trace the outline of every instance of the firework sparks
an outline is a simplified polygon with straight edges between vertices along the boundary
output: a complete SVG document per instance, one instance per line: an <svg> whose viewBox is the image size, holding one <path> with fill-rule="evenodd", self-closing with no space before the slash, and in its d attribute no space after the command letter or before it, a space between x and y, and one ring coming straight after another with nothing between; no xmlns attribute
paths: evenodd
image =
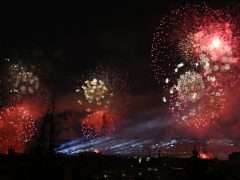
<svg viewBox="0 0 240 180"><path fill-rule="evenodd" d="M102 66L97 66L94 70L90 71L84 79L84 81L79 82L79 84L75 90L78 96L78 102L84 110L90 113L82 122L83 134L85 136L88 138L93 138L101 135L105 135L107 136L114 132L116 123L120 117L124 116L128 102L128 97L129 93L127 84L124 80L123 76L107 68L103 68Z"/></svg>
<svg viewBox="0 0 240 180"><path fill-rule="evenodd" d="M8 81L10 85L10 92L12 93L27 94L33 94L34 92L35 91L39 89L39 78L33 73L34 72L28 71L23 67L17 64L14 64L10 66L8 72Z"/></svg>
<svg viewBox="0 0 240 180"><path fill-rule="evenodd" d="M39 89L40 89L40 81L38 76L34 73L34 69L32 65L28 68L24 66L19 63L14 63L8 59L7 58L7 62L4 62L0 65L4 66L2 67L3 71L1 73L1 80L0 82L3 87L1 90L1 96L2 102L5 101L3 104L8 104L10 100L10 104L13 101L19 101L27 97L33 96L37 94Z"/></svg>
<svg viewBox="0 0 240 180"><path fill-rule="evenodd" d="M175 91L177 91L179 100L184 101L190 101L194 102L201 98L201 96L205 87L203 80L201 75L195 72L187 71L185 74L179 76L181 77L177 80L177 85L174 85L173 88L170 89L170 93L172 93Z"/></svg>
<svg viewBox="0 0 240 180"><path fill-rule="evenodd" d="M214 10L205 6L195 5L188 5L174 11L169 15L163 18L154 36L152 48L152 63L155 74L155 78L162 84L165 91L168 95L163 97L163 102L169 102L170 106L170 110L176 118L178 122L197 127L203 127L207 126L211 123L215 123L217 118L219 118L224 109L225 95L228 88L233 86L239 76L238 72L239 54L239 31L234 23L234 21L228 12L224 10Z"/></svg>
<svg viewBox="0 0 240 180"><path fill-rule="evenodd" d="M116 129L115 130L116 121L118 121L119 117L117 114L109 111L103 110L99 110L101 111L92 112L94 113L90 114L85 118L83 120L81 124L82 124L82 129L83 135L90 139L95 138L98 136L103 136L101 135L107 136L111 135Z"/></svg>
<svg viewBox="0 0 240 180"><path fill-rule="evenodd" d="M121 101L122 102L123 97L126 97L128 93L128 87L122 77L122 76L113 71L109 69L104 69L103 67L99 66L97 68L91 71L86 76L84 81L80 81L75 91L77 94L78 98L78 102L82 107L84 106L86 111L90 112L93 111L101 109L110 109L119 110L122 112L123 108L122 103L118 103ZM127 104L127 101L125 101L124 104Z"/></svg>
<svg viewBox="0 0 240 180"><path fill-rule="evenodd" d="M24 144L30 140L34 134L36 130L35 123L35 119L33 114L29 111L28 107L24 104L19 104L21 105L18 105L2 109L0 113L0 137L1 143L0 141L1 149L4 153L5 152L10 148L14 148L18 150L22 148Z"/></svg>
<svg viewBox="0 0 240 180"><path fill-rule="evenodd" d="M81 86L85 98L88 103L94 103L99 106L103 105L102 104L107 108L110 102L109 100L105 100L111 97L113 97L113 93L108 93L108 89L104 82L105 81L99 80L98 81L95 77L94 79L90 81L88 80L85 81L84 85ZM77 93L81 92L81 89L77 88L76 90L76 94ZM82 104L82 101L77 101L81 104Z"/></svg>
<svg viewBox="0 0 240 180"><path fill-rule="evenodd" d="M34 66L24 66L20 63L14 63L9 59L7 59L1 63L1 65L3 70L0 75L1 77L0 82L2 86L0 93L1 102L0 111L0 141L1 151L5 153L7 152L8 148L13 148L19 152L24 152L25 144L30 141L32 137L36 131L36 122L47 110L49 102L50 92L46 88L40 87L40 82L39 78L35 73Z"/></svg>
<svg viewBox="0 0 240 180"><path fill-rule="evenodd" d="M82 86L86 100L90 103L91 103L95 100L97 105L101 105L101 100L103 100L108 91L108 89L105 85L105 83L101 80L94 79L91 81L85 81L85 85Z"/></svg>

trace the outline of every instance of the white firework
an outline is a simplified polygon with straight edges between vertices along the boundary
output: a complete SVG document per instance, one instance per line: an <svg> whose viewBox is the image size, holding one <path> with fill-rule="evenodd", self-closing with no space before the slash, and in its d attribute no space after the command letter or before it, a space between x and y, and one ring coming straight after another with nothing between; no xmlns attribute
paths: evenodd
<svg viewBox="0 0 240 180"><path fill-rule="evenodd" d="M177 84L173 86L174 87L169 90L172 91L176 91L178 95L178 99L182 101L190 101L194 102L201 98L201 96L203 93L205 87L204 82L202 76L194 71L188 71L183 74L179 76L181 77L177 80Z"/></svg>

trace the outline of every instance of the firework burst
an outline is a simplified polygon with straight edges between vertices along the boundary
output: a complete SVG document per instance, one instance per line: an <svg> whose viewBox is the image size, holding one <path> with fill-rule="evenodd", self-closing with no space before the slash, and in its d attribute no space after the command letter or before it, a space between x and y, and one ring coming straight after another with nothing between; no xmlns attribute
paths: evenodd
<svg viewBox="0 0 240 180"><path fill-rule="evenodd" d="M103 80L94 78L95 79L90 80L86 80L82 87L81 87L85 98L88 103L94 103L99 106L103 105L103 106L107 108L109 106L110 102L110 100L109 99L113 97L113 92L110 92L110 94L107 86ZM77 94L78 93L81 91L78 87L78 89L76 89ZM81 104L82 104L82 101L79 100L78 102Z"/></svg>
<svg viewBox="0 0 240 180"><path fill-rule="evenodd" d="M239 30L237 29L233 19L227 10L215 10L211 9L206 6L194 5L188 5L174 11L169 15L163 18L154 36L152 48L152 63L156 78L163 87L167 95L163 97L163 101L170 104L169 109L177 120L181 123L192 126L199 127L206 127L211 123L215 123L216 119L220 117L223 111L226 100L225 94L229 87L233 87L239 76L239 37Z"/></svg>
<svg viewBox="0 0 240 180"><path fill-rule="evenodd" d="M116 128L116 123L119 119L119 117L117 114L110 111L102 110L98 110L100 111L93 112L93 113L86 116L82 121L82 129L83 135L89 139L93 139L99 136L108 136L115 132Z"/></svg>
<svg viewBox="0 0 240 180"><path fill-rule="evenodd" d="M35 66L29 66L29 67L21 65L21 63L15 63L7 59L7 61L6 61L1 64L2 66L3 71L1 73L1 80L0 82L3 88L1 90L1 98L3 103L4 101L4 105L10 103L6 101L14 102L18 102L22 100L27 97L33 97L37 94L39 89L40 89L40 81L38 76L36 75L35 70Z"/></svg>
<svg viewBox="0 0 240 180"><path fill-rule="evenodd" d="M26 143L31 139L34 134L36 130L35 123L35 115L31 113L27 105L25 104L21 104L19 105L18 105L6 108L3 108L0 113L0 141L1 149L4 153L5 152L9 149L7 148L13 148L17 150L17 151L23 147L25 143Z"/></svg>
<svg viewBox="0 0 240 180"><path fill-rule="evenodd" d="M23 67L19 66L18 64L14 64L9 67L8 77L12 77L8 79L8 81L10 85L10 92L13 93L18 93L22 95L27 94L33 94L34 92L35 91L39 89L39 78L32 72L27 70Z"/></svg>
<svg viewBox="0 0 240 180"><path fill-rule="evenodd" d="M78 82L78 83L77 87L75 91L77 94L78 99L78 103L83 107L85 107L85 110L89 112L99 110L106 109L110 109L119 110L123 112L124 107L127 103L126 98L128 94L128 87L125 81L124 80L123 76L107 68L103 68L102 66L98 66L93 70L92 70L83 78L84 80Z"/></svg>
<svg viewBox="0 0 240 180"><path fill-rule="evenodd" d="M97 66L95 69L90 71L87 75L83 77L84 81L79 81L76 90L78 102L82 108L90 114L86 118L82 120L83 135L88 138L93 138L97 136L102 135L108 136L115 131L115 124L118 120L124 116L128 102L129 91L126 83L124 80L123 76L107 68L103 68L102 66Z"/></svg>
<svg viewBox="0 0 240 180"><path fill-rule="evenodd" d="M17 151L24 152L24 148L26 143L31 140L32 137L36 131L36 120L40 119L42 115L46 113L50 99L50 92L40 84L40 80L36 73L36 66L25 66L20 63L15 63L9 59L5 59L1 64L2 70L0 74L1 78L0 79L1 88L0 93L1 100L0 109L0 144L2 152L7 152L8 148L13 148Z"/></svg>

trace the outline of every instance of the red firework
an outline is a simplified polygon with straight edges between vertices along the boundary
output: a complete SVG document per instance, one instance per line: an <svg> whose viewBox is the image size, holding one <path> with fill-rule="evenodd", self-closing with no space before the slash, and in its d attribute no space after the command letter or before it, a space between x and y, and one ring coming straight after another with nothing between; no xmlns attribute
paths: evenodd
<svg viewBox="0 0 240 180"><path fill-rule="evenodd" d="M213 21L212 23L211 18L207 17L205 17L206 21L205 22L202 26L198 28L197 32L193 34L193 40L195 53L196 53L201 56L201 55L205 55L212 61L219 61L222 63L235 63L237 62L239 58L239 54L238 50L239 44L238 38L234 33L234 26L231 22L230 18L222 20L219 23L216 19L214 23ZM209 18L210 20L207 19Z"/></svg>
<svg viewBox="0 0 240 180"><path fill-rule="evenodd" d="M22 104L18 105L2 109L0 113L0 140L1 152L6 153L9 148L14 148L17 152L22 152L24 148L24 144L30 140L34 134L36 130L35 124L34 113L33 115L26 104Z"/></svg>
<svg viewBox="0 0 240 180"><path fill-rule="evenodd" d="M238 78L239 80L239 56L240 58L239 43L240 33L230 14L225 10L214 10L205 6L195 5L188 5L174 11L169 15L163 18L154 36L152 48L152 62L154 69L156 79L162 84L164 89L169 94L163 97L163 102L169 102L171 111L178 122L189 126L202 127L207 127L211 123L216 123L216 121L222 115L227 99L226 95L236 84Z"/></svg>
<svg viewBox="0 0 240 180"><path fill-rule="evenodd" d="M99 111L94 112L91 114L87 115L87 117L82 120L82 131L84 136L90 139L94 138L98 136L104 135L105 136L111 135L116 130L115 127L116 121L118 121L119 117L118 115L108 110L101 110Z"/></svg>

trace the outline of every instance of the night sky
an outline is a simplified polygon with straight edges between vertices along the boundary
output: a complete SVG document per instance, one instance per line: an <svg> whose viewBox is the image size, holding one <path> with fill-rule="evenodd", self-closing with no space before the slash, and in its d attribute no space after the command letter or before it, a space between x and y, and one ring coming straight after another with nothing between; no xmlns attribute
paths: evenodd
<svg viewBox="0 0 240 180"><path fill-rule="evenodd" d="M53 67L55 72L54 76L70 85L76 81L81 72L97 64L102 64L116 68L120 71L128 73L129 78L128 81L134 94L143 94L156 89L156 83L153 78L152 70L150 66L151 58L151 44L155 30L161 18L172 10L186 3L197 3L202 1L153 1L150 3L135 3L84 3L79 5L75 4L31 4L28 6L12 4L2 8L1 15L1 36L0 34L2 57L13 57L17 54L28 54L28 56L38 53L42 53L44 58L35 59L41 62L36 63L50 63ZM57 93L62 93L69 92L68 86L63 87L60 82L57 86ZM213 1L206 2L217 7L223 3ZM49 57L45 59L44 55Z"/></svg>
<svg viewBox="0 0 240 180"><path fill-rule="evenodd" d="M94 2L74 4L31 4L30 6L11 4L5 7L1 7L0 18L0 48L1 58L19 58L24 62L38 65L42 70L42 80L47 86L52 88L56 97L56 116L61 123L62 129L60 136L61 142L72 140L81 136L79 121L79 116L78 105L74 96L75 87L76 81L80 79L82 74L89 69L97 65L104 65L125 74L127 78L127 82L130 88L131 98L131 103L128 108L128 116L121 120L116 136L119 139L136 139L156 141L160 139L193 138L197 138L192 133L177 128L166 106L162 101L162 92L161 87L154 78L154 74L151 65L151 48L153 36L155 29L158 25L161 18L172 10L186 3L200 2L202 1L162 1L149 1L133 3L132 4L121 1L120 3ZM232 133L230 134L226 133L227 129L221 129L221 134L219 129L213 131L210 137L223 138L231 138L236 139L236 132L239 128L239 122L235 120L228 124ZM225 4L218 1L207 1L206 3L213 7L224 6ZM234 117L226 115L229 119L234 119L238 118L239 113L238 109L234 110ZM204 138L209 138L209 134L204 132Z"/></svg>

